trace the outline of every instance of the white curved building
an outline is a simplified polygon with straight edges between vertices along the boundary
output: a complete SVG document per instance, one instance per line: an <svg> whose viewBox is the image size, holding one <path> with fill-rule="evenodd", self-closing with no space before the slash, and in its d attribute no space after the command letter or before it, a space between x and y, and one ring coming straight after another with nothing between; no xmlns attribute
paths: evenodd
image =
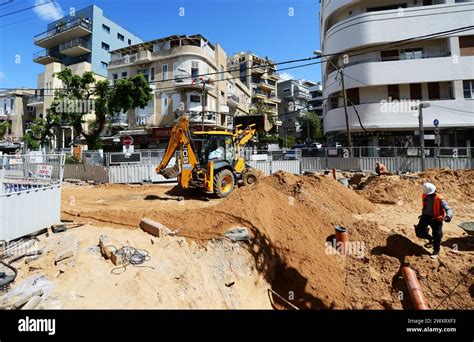
<svg viewBox="0 0 474 342"><path fill-rule="evenodd" d="M346 128L341 83L335 65L344 65L343 72L348 100L348 116L354 146L404 146L408 140L417 143L418 118L416 113L410 107L420 101L430 103L430 107L423 110L426 141L426 146L434 146L433 133L433 119L439 119L441 131L441 146L471 146L474 141L474 30L467 31L402 42L407 39L474 25L474 0L321 0L320 17L321 51L325 55L339 54L322 64L323 98L327 99L324 104L324 129L330 140L347 143Z"/></svg>

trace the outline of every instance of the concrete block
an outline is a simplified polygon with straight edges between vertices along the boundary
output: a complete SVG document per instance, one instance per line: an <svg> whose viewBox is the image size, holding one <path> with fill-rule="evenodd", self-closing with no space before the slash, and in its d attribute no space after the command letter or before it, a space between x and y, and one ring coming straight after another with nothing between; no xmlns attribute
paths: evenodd
<svg viewBox="0 0 474 342"><path fill-rule="evenodd" d="M32 310L36 308L40 303L42 299L42 297L40 296L34 296L20 309L23 310Z"/></svg>
<svg viewBox="0 0 474 342"><path fill-rule="evenodd" d="M77 253L77 247L78 243L76 238L72 235L67 235L59 241L56 251L55 264L56 264L61 261L70 258L75 258Z"/></svg>
<svg viewBox="0 0 474 342"><path fill-rule="evenodd" d="M14 303L12 307L14 309L20 308L22 306L29 302L32 298L37 296L39 297L43 295L43 290L41 289L39 289L26 296L21 298Z"/></svg>
<svg viewBox="0 0 474 342"><path fill-rule="evenodd" d="M111 241L109 237L105 235L101 235L99 239L99 245L100 251L102 255L105 259L110 259L115 249L111 246Z"/></svg>
<svg viewBox="0 0 474 342"><path fill-rule="evenodd" d="M150 234L157 237L162 237L166 235L170 235L174 232L162 224L153 220L147 218L143 218L142 220L141 218L140 225L141 229Z"/></svg>

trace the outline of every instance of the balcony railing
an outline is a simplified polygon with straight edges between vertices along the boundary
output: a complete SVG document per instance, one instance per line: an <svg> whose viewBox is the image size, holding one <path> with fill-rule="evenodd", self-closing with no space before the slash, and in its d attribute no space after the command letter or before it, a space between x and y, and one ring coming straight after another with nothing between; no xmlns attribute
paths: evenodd
<svg viewBox="0 0 474 342"><path fill-rule="evenodd" d="M73 20L57 26L49 30L39 34L34 37L34 41L37 42L44 39L49 38L56 35L71 29L75 27L80 26L90 31L92 30L92 22L88 19L80 18L78 18Z"/></svg>
<svg viewBox="0 0 474 342"><path fill-rule="evenodd" d="M33 95L29 97L28 96L27 103L28 105L33 103L37 103L45 101L44 100L44 95Z"/></svg>
<svg viewBox="0 0 474 342"><path fill-rule="evenodd" d="M109 67L124 65L133 63L137 61L137 54L135 53L136 54L127 55L123 57L113 60L112 59L109 63Z"/></svg>
<svg viewBox="0 0 474 342"><path fill-rule="evenodd" d="M33 60L40 58L48 57L55 58L59 59L60 57L57 51L55 52L52 51L47 49L43 49L33 54Z"/></svg>
<svg viewBox="0 0 474 342"><path fill-rule="evenodd" d="M371 62L383 62L403 60L410 60L421 59L436 58L447 57L451 56L451 52L438 52L434 53L425 53L417 55L412 55L412 57L404 55L395 56L391 57L379 57L363 59L352 62L345 64L346 68L348 66L366 63Z"/></svg>
<svg viewBox="0 0 474 342"><path fill-rule="evenodd" d="M128 124L128 115L126 114L115 114L109 117L109 121L113 124Z"/></svg>
<svg viewBox="0 0 474 342"><path fill-rule="evenodd" d="M77 38L61 44L60 45L59 50L61 51L75 47L82 47L88 49L90 49L90 42L82 38Z"/></svg>
<svg viewBox="0 0 474 342"><path fill-rule="evenodd" d="M206 111L204 114L204 124L213 125L217 125L217 118L219 113L211 111ZM188 111L184 114L189 117L190 124L191 123L202 123L202 113L198 111ZM181 113L175 113L175 118L177 121L181 115Z"/></svg>

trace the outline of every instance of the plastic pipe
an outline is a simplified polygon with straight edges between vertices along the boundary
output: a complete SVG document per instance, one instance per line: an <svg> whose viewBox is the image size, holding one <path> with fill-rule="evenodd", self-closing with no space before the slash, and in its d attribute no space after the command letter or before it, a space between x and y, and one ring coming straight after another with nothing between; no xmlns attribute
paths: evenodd
<svg viewBox="0 0 474 342"><path fill-rule="evenodd" d="M424 295L419 282L416 275L415 271L409 267L404 266L406 267L402 267L402 273L408 288L412 301L416 310L428 310L429 308L427 301Z"/></svg>
<svg viewBox="0 0 474 342"><path fill-rule="evenodd" d="M341 255L345 255L346 253L346 244L348 240L347 228L340 226L336 225L335 228L335 236L337 245L335 246L341 246L340 251Z"/></svg>

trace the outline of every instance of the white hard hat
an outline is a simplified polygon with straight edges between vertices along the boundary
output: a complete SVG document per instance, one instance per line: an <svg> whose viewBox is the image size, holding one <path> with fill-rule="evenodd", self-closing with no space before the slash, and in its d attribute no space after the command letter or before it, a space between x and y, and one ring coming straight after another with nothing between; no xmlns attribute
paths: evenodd
<svg viewBox="0 0 474 342"><path fill-rule="evenodd" d="M436 186L431 183L424 183L423 186L423 193L427 195L433 194L436 190Z"/></svg>

